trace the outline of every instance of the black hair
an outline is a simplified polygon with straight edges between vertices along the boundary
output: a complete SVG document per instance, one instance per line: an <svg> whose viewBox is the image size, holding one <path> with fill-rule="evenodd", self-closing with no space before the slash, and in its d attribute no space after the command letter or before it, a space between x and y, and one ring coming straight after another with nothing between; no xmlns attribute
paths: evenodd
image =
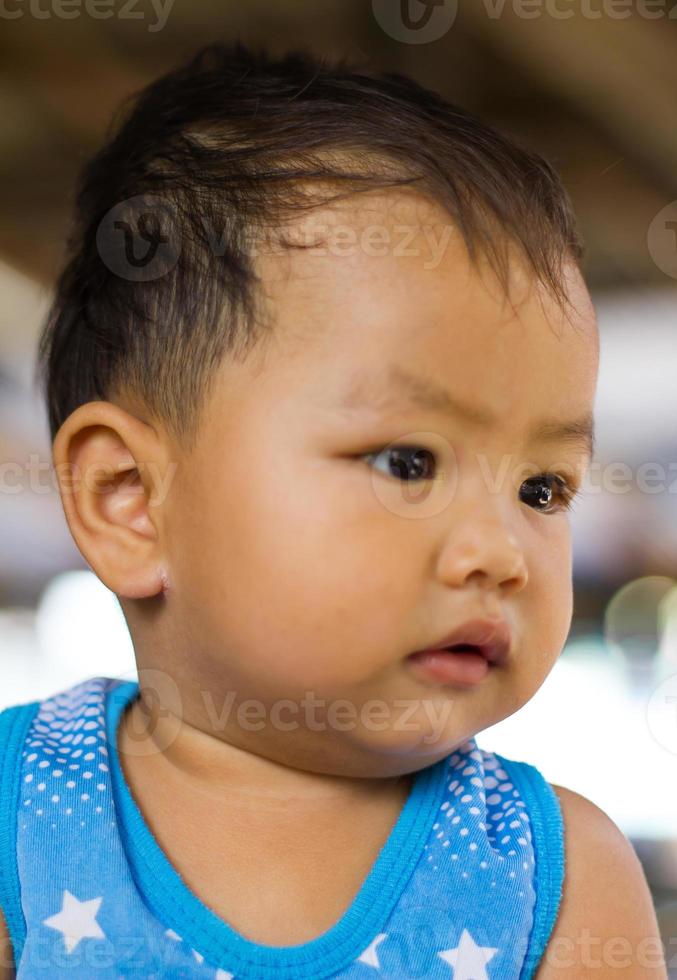
<svg viewBox="0 0 677 980"><path fill-rule="evenodd" d="M539 280L564 304L563 259L579 261L583 251L567 192L548 161L407 76L317 58L297 49L280 58L238 42L205 46L187 62L126 99L113 117L105 143L80 173L66 260L40 340L37 367L46 398L51 437L79 405L129 390L185 445L193 443L208 388L224 355L246 355L270 327L260 312L252 244L256 234L280 226L304 208L375 188L410 186L443 205L462 234L471 259L486 255L504 285L509 281L508 244L516 245ZM340 191L323 197L308 191L325 187Z"/></svg>

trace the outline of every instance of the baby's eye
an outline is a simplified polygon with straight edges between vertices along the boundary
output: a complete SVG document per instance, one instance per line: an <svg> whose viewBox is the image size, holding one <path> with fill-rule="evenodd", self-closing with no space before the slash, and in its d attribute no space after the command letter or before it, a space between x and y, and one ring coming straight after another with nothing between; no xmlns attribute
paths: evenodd
<svg viewBox="0 0 677 980"><path fill-rule="evenodd" d="M403 482L418 482L434 479L436 457L433 452L423 447L402 445L386 447L375 452L365 454L361 457L370 463L382 456L389 456L386 476L392 476ZM540 513L550 514L569 509L578 491L559 475L552 473L544 473L523 482L519 492L524 495L524 501Z"/></svg>
<svg viewBox="0 0 677 980"><path fill-rule="evenodd" d="M416 482L433 479L433 474L435 455L429 450L423 447L402 445L387 447L376 452L368 453L363 456L368 462L386 454L390 454L390 463L388 467L391 471L388 475L393 475L399 480L409 482Z"/></svg>
<svg viewBox="0 0 677 980"><path fill-rule="evenodd" d="M543 513L553 513L570 508L578 491L559 475L552 473L544 473L523 482L519 491L525 493L525 502L530 506L534 506L537 511ZM556 507L551 507L552 501L560 501Z"/></svg>

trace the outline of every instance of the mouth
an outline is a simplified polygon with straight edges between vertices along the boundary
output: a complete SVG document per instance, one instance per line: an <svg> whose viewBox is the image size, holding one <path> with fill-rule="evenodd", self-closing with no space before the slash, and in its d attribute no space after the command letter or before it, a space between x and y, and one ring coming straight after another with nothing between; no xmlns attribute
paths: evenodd
<svg viewBox="0 0 677 980"><path fill-rule="evenodd" d="M492 669L505 664L510 654L511 642L510 629L504 620L470 620L429 647L410 654L407 658L417 672L423 671L427 678L443 683L475 684L485 679Z"/></svg>
<svg viewBox="0 0 677 980"><path fill-rule="evenodd" d="M511 646L511 633L506 620L477 619L468 621L452 632L418 653L422 652L473 653L480 655L491 665L503 665L508 658Z"/></svg>

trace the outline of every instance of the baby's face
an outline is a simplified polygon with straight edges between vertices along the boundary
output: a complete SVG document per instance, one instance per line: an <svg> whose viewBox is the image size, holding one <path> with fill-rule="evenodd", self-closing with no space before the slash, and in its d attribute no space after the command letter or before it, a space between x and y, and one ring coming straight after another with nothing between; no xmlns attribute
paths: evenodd
<svg viewBox="0 0 677 980"><path fill-rule="evenodd" d="M599 346L593 309L579 273L569 268L569 294L576 308L571 320L514 265L516 317L487 268L481 279L445 213L411 194L361 196L305 217L295 230L344 228L343 238L330 234L325 248L262 254L257 262L274 322L271 337L248 362L223 364L195 452L179 466L167 504L169 599L176 667L194 690L198 685L219 712L231 690L259 702L263 725L242 726L231 717L223 738L308 769L356 775L390 775L417 770L524 705L541 686L566 641L572 613L570 518L549 472L580 485L589 461L584 441L532 440L539 423L578 421L592 414ZM462 687L422 679L413 669L408 654L431 646L468 619L505 617L513 630L510 657L478 684ZM439 398L424 406L411 399L404 375L417 378L419 391L445 388L453 400L492 417L490 423L467 420ZM419 471L411 451L399 469L391 449L396 446L425 450ZM404 226L419 229L406 248ZM356 230L352 249L346 226Z"/></svg>

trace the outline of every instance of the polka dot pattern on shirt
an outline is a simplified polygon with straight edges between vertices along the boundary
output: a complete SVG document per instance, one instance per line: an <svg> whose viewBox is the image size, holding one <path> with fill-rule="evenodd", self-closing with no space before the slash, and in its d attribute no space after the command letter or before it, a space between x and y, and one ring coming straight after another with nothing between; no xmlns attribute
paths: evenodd
<svg viewBox="0 0 677 980"><path fill-rule="evenodd" d="M109 798L110 782L104 712L105 700L105 680L89 680L42 702L29 730L22 755L24 762L21 803L24 815L31 814L39 818L51 819L57 809L84 825L86 817L101 815L109 808L101 805Z"/></svg>

